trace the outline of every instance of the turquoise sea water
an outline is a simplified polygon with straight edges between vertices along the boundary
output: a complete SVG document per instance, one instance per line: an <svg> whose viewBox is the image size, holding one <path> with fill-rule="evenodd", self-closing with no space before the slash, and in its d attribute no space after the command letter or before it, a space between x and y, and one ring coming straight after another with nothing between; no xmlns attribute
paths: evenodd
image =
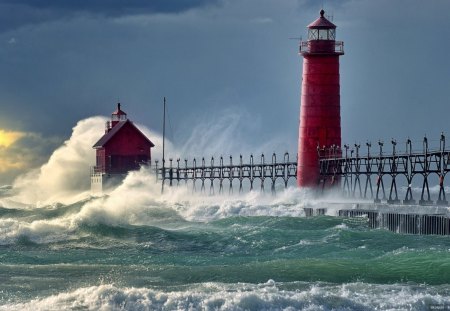
<svg viewBox="0 0 450 311"><path fill-rule="evenodd" d="M0 310L270 310L425 310L450 309L450 237L405 235L397 234L381 229L369 229L364 219L347 219L329 216L303 217L300 203L283 196L276 199L253 196L228 200L221 197L204 201L160 200L144 199L116 205L114 197L99 199L94 198L67 205L59 204L30 208L4 206L0 208Z"/></svg>

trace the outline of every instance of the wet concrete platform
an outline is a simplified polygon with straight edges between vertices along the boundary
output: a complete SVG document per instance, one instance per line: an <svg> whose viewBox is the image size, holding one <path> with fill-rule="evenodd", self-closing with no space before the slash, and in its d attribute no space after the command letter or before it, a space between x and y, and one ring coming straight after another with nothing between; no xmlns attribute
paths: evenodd
<svg viewBox="0 0 450 311"><path fill-rule="evenodd" d="M381 228L403 234L442 235L450 235L450 207L441 206L405 205L382 204L380 203L362 202L355 203L347 202L339 203L327 202L314 203L314 206L306 206L304 209L306 217L322 215L351 218L365 218L369 228Z"/></svg>

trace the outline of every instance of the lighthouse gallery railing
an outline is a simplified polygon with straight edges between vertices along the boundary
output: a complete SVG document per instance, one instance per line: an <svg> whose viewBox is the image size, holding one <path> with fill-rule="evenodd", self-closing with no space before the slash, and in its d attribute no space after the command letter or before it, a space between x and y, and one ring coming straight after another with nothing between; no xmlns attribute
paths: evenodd
<svg viewBox="0 0 450 311"><path fill-rule="evenodd" d="M340 54L344 54L344 42L342 41L333 41L335 42L330 41L331 46L332 45L334 45L334 47L332 46L332 52ZM309 41L301 41L299 47L299 52L300 54L307 53L311 53L311 42ZM319 54L321 53L317 50L313 53ZM326 53L328 53L331 51L328 49L326 49Z"/></svg>

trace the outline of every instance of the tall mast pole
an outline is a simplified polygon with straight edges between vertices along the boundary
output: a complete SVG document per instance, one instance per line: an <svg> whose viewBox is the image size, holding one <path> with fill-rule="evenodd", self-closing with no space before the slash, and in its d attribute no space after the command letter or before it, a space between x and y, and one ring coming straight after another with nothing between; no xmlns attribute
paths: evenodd
<svg viewBox="0 0 450 311"><path fill-rule="evenodd" d="M163 114L163 144L162 163L162 187L161 191L163 194L164 189L165 175L165 128L166 110L166 99L164 96Z"/></svg>

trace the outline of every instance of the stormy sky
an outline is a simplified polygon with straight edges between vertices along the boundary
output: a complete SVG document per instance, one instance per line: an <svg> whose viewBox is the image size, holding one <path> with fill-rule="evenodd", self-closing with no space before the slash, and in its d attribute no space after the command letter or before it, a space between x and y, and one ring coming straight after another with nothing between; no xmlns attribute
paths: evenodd
<svg viewBox="0 0 450 311"><path fill-rule="evenodd" d="M110 115L119 100L131 119L159 133L162 127L162 98L167 96L170 119L170 137L175 145L188 141L195 145L196 136L203 141L201 129L208 131L208 121L219 124L236 123L230 115L239 117L239 125L229 140L240 140L241 145L263 146L254 152L296 152L297 146L302 60L298 53L298 38L306 36L306 25L316 19L322 6L337 26L337 39L345 42L345 55L341 57L341 109L343 142L349 143L396 139L403 142L408 136L418 143L426 133L432 140L437 140L441 131L449 133L450 97L450 1L394 0L350 0L328 1L294 0L48 0L0 0L0 138L0 185L11 183L15 176L44 163L53 150L69 137L73 128L79 120L98 115Z"/></svg>

